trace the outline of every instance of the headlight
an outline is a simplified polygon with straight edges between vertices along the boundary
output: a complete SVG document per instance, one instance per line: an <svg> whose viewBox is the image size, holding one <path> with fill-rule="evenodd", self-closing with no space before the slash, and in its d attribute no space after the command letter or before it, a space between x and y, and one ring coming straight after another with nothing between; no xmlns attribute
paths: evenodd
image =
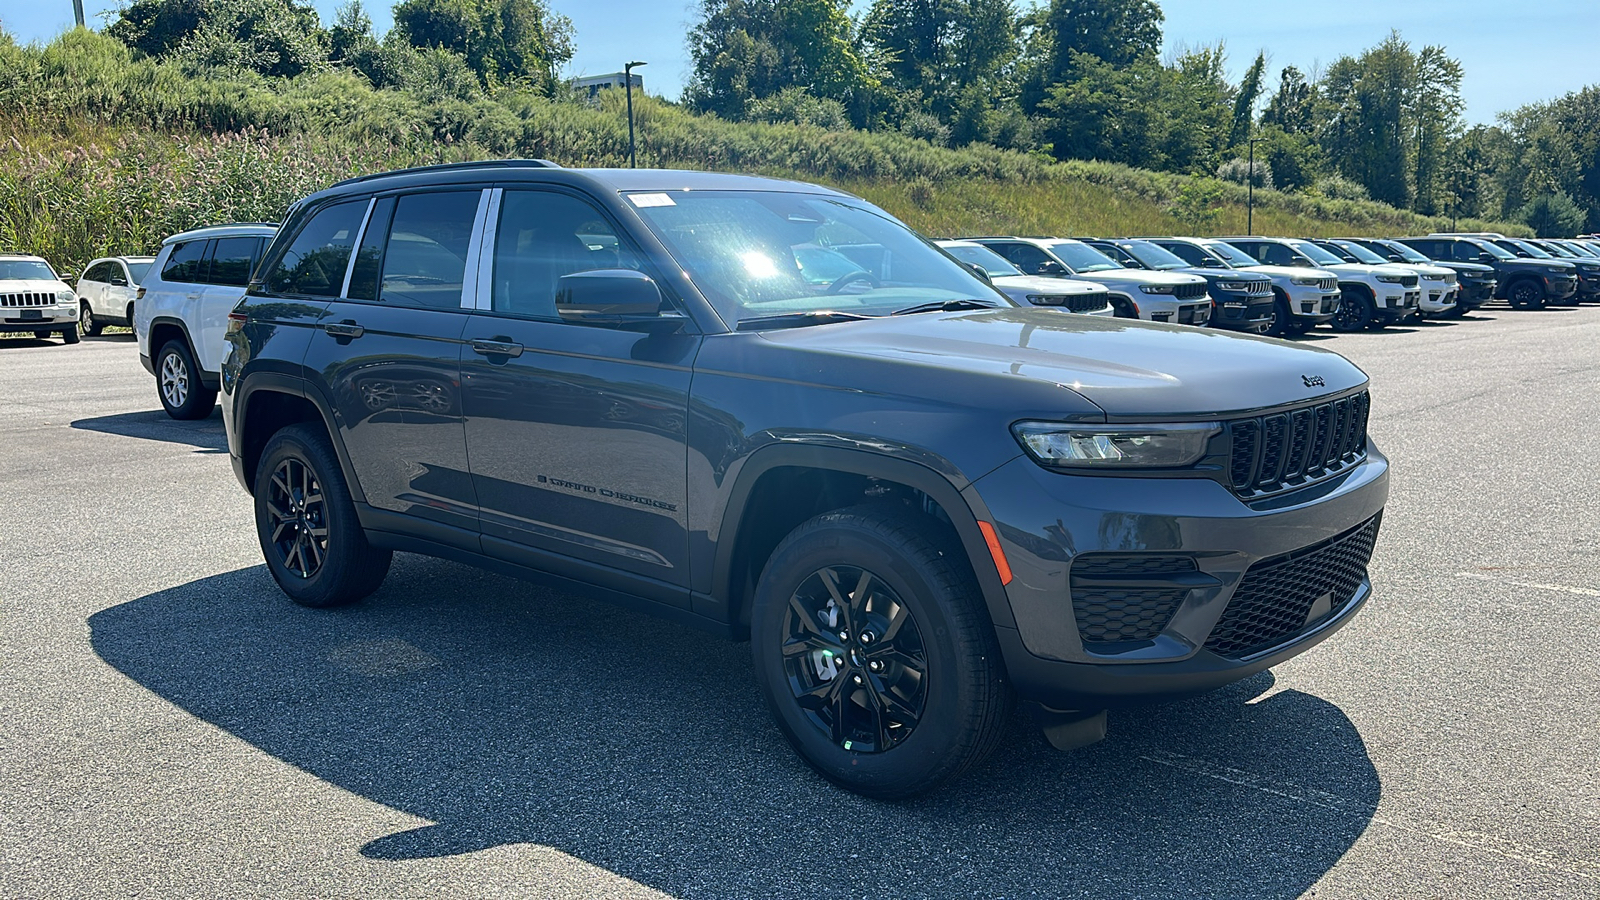
<svg viewBox="0 0 1600 900"><path fill-rule="evenodd" d="M1032 457L1042 465L1053 467L1112 468L1171 468L1191 465L1203 456L1209 439L1221 430L1216 422L1117 426L1071 425L1063 423L1030 421L1014 424L1013 433Z"/></svg>
<svg viewBox="0 0 1600 900"><path fill-rule="evenodd" d="M1302 276L1291 277L1291 283L1295 285L1304 286L1314 286L1320 284L1321 279L1317 277Z"/></svg>
<svg viewBox="0 0 1600 900"><path fill-rule="evenodd" d="M1245 292L1250 290L1250 284L1241 282L1216 282L1217 290Z"/></svg>
<svg viewBox="0 0 1600 900"><path fill-rule="evenodd" d="M1391 284L1402 284L1406 276L1388 275L1378 275L1377 279L1379 282Z"/></svg>
<svg viewBox="0 0 1600 900"><path fill-rule="evenodd" d="M1139 286L1141 291L1148 294L1160 294L1169 295L1174 293L1175 288L1171 285L1150 285L1148 284Z"/></svg>
<svg viewBox="0 0 1600 900"><path fill-rule="evenodd" d="M69 289L64 289L57 292L56 297L58 303L70 303L75 299L75 295L73 291Z"/></svg>

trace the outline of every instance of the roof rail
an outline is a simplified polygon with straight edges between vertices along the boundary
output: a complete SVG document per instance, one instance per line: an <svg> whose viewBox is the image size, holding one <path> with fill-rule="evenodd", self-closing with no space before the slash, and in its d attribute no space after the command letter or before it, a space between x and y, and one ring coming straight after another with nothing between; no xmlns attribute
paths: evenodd
<svg viewBox="0 0 1600 900"><path fill-rule="evenodd" d="M405 174L435 172L491 167L518 168L562 168L559 164L544 159L504 159L447 163L387 171L358 176L335 183L331 188L364 182L389 176Z"/></svg>

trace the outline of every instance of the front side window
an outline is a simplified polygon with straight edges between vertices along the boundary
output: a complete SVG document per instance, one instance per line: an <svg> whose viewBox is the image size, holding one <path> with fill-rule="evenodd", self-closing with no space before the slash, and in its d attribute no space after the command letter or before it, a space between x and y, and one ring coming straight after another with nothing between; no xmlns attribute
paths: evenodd
<svg viewBox="0 0 1600 900"><path fill-rule="evenodd" d="M732 323L769 316L829 312L881 315L920 304L977 299L997 306L1010 305L993 287L887 215L845 198L801 193L745 191L678 191L627 194L627 199L725 321Z"/></svg>
<svg viewBox="0 0 1600 900"><path fill-rule="evenodd" d="M161 276L163 281L185 283L199 281L203 279L208 242L204 240L194 240L175 245L162 271Z"/></svg>
<svg viewBox="0 0 1600 900"><path fill-rule="evenodd" d="M338 203L323 208L313 214L272 268L265 280L267 290L274 293L316 296L337 296L342 289L344 277L354 241L368 203L364 200Z"/></svg>
<svg viewBox="0 0 1600 900"><path fill-rule="evenodd" d="M383 257L379 301L391 305L445 309L461 309L466 261L482 191L473 190L403 195L398 198Z"/></svg>
<svg viewBox="0 0 1600 900"><path fill-rule="evenodd" d="M1207 250L1220 257L1230 265L1236 267L1250 267L1262 264L1258 260L1232 243L1220 241L1211 241L1204 245Z"/></svg>
<svg viewBox="0 0 1600 900"><path fill-rule="evenodd" d="M1205 267L1208 256L1204 250L1191 244L1176 242L1159 245L1169 252L1178 257L1193 267Z"/></svg>
<svg viewBox="0 0 1600 900"><path fill-rule="evenodd" d="M994 248L1007 259L1013 263L1023 272L1037 274L1041 266L1054 261L1043 250L1028 244L1015 243L998 245Z"/></svg>
<svg viewBox="0 0 1600 900"><path fill-rule="evenodd" d="M208 284L243 287L248 284L259 249L261 239L252 237L217 238L212 249Z"/></svg>
<svg viewBox="0 0 1600 900"><path fill-rule="evenodd" d="M579 197L552 191L505 191L496 233L493 270L492 309L497 312L540 319L559 320L556 301L559 278L578 272L619 268L640 269L638 255L616 235L616 231L594 206Z"/></svg>

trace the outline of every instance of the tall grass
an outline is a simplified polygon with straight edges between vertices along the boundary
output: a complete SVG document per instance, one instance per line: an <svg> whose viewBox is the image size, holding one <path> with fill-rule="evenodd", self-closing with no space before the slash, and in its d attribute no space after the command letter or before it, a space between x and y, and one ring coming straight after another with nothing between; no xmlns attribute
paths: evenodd
<svg viewBox="0 0 1600 900"><path fill-rule="evenodd" d="M626 162L627 129L620 96L604 95L599 107L510 91L469 100L376 90L350 71L326 70L291 79L269 79L246 73L190 73L170 64L141 58L103 35L77 29L44 46L19 46L0 34L0 248L29 250L73 270L97 254L151 252L167 234L212 222L279 219L291 201L330 183L360 173L443 161L504 157L546 158L569 166L616 166ZM651 98L636 99L641 165L748 172L828 183L867 197L926 233L1127 234L1193 231L1176 214L1191 178L1097 162L1054 163L1040 157L981 145L952 150L896 133L872 133L789 124L730 123ZM1520 225L1432 219L1376 203L1256 191L1255 231L1285 234L1397 234L1449 228L1529 233ZM1219 200L1210 231L1227 234L1244 230L1244 187L1205 179L1204 184Z"/></svg>

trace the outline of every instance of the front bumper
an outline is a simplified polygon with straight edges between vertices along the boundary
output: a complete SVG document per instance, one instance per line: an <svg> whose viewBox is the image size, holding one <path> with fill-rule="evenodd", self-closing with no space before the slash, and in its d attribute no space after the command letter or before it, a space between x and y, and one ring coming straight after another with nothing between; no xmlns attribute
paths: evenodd
<svg viewBox="0 0 1600 900"><path fill-rule="evenodd" d="M75 301L70 305L60 305L48 307L9 307L0 309L0 332L30 332L40 330L59 330L66 326L76 326L78 319L78 307Z"/></svg>
<svg viewBox="0 0 1600 900"><path fill-rule="evenodd" d="M1549 299L1559 301L1568 299L1579 293L1579 280L1575 275L1559 278L1545 278L1546 289Z"/></svg>
<svg viewBox="0 0 1600 900"><path fill-rule="evenodd" d="M1197 300L1176 300L1169 298L1159 298L1159 295L1146 295L1134 299L1142 318L1151 321L1200 326L1208 325L1212 316L1212 305L1209 297Z"/></svg>
<svg viewBox="0 0 1600 900"><path fill-rule="evenodd" d="M1021 456L966 489L989 510L1014 577L1005 589L1016 628L997 628L1007 669L1022 698L1057 709L1095 709L1189 695L1214 689L1300 653L1343 626L1372 593L1365 576L1354 592L1273 645L1231 658L1206 647L1236 591L1253 566L1321 546L1379 517L1388 494L1388 461L1370 444L1367 458L1334 478L1251 507L1218 482L1200 478L1139 478L1058 474ZM1195 570L1183 583L1184 597L1155 638L1100 644L1083 640L1073 596L1074 559L1087 552L1121 557L1193 559ZM1128 580L1129 591L1149 590L1153 581Z"/></svg>
<svg viewBox="0 0 1600 900"><path fill-rule="evenodd" d="M1594 274L1583 274L1579 277L1577 294L1585 299L1593 299L1600 296L1600 273Z"/></svg>
<svg viewBox="0 0 1600 900"><path fill-rule="evenodd" d="M1277 285L1285 291L1290 312L1297 317L1312 320L1314 324L1322 324L1332 320L1339 307L1341 294L1337 288L1326 291L1315 285L1295 285L1291 284L1286 287L1281 284Z"/></svg>
<svg viewBox="0 0 1600 900"><path fill-rule="evenodd" d="M1398 314L1404 314L1417 309L1423 293L1417 288L1403 288L1385 285L1374 290L1374 306L1380 310Z"/></svg>
<svg viewBox="0 0 1600 900"><path fill-rule="evenodd" d="M1274 299L1272 294L1248 294L1241 292L1213 290L1212 295L1216 304L1210 325L1217 327L1245 331L1258 331L1270 321Z"/></svg>
<svg viewBox="0 0 1600 900"><path fill-rule="evenodd" d="M1456 300L1457 307L1464 310L1476 308L1486 303L1494 297L1499 282L1494 279L1487 279L1482 281L1472 282L1458 282L1458 290Z"/></svg>
<svg viewBox="0 0 1600 900"><path fill-rule="evenodd" d="M1456 304L1457 289L1455 285L1435 286L1430 283L1425 289L1422 297L1418 304L1418 309L1421 313L1429 315L1437 315L1448 311L1454 308Z"/></svg>

